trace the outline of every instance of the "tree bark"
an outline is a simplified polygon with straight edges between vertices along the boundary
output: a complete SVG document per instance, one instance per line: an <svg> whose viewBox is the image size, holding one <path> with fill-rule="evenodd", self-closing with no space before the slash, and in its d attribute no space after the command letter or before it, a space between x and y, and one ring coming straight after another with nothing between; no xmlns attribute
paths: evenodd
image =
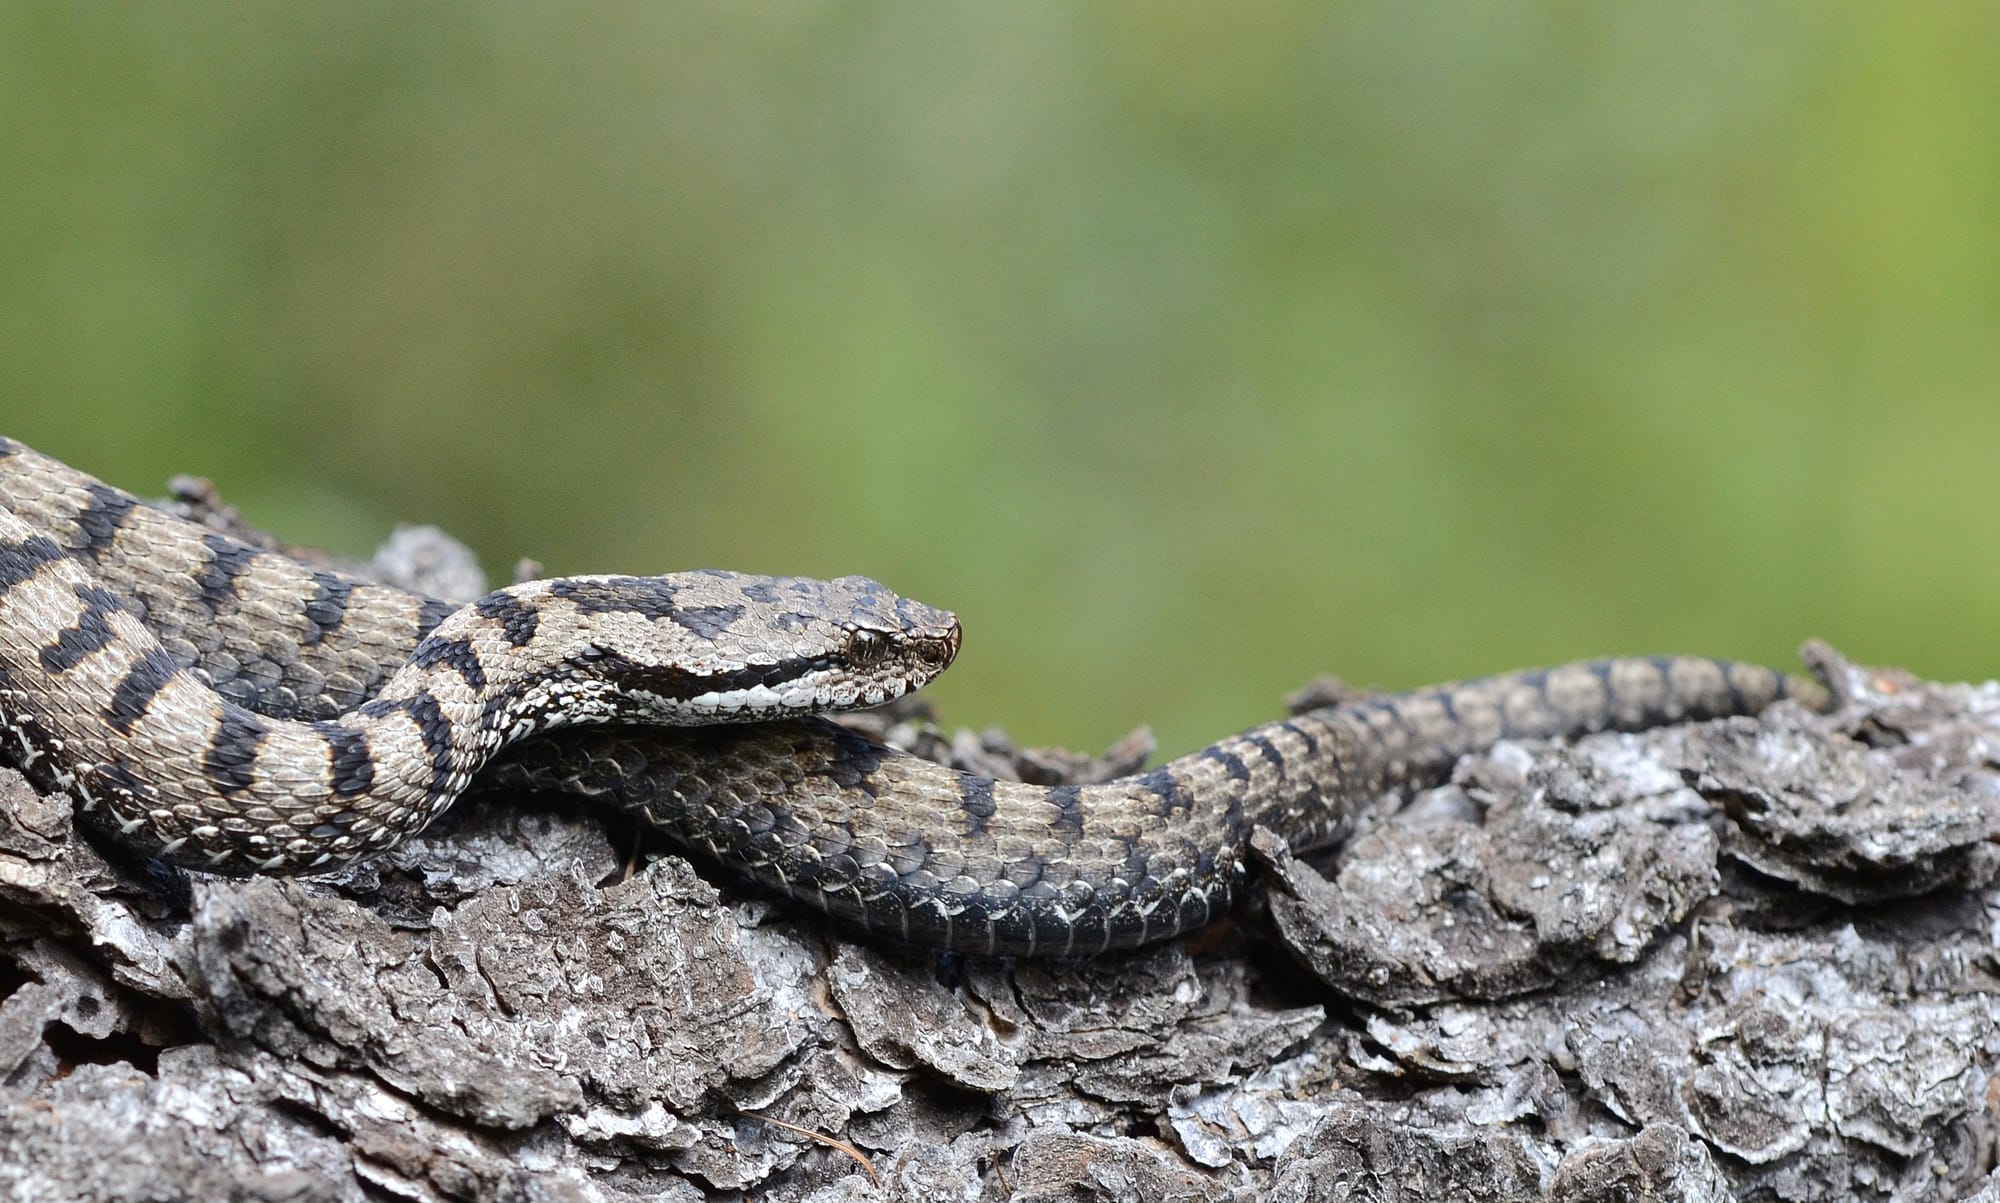
<svg viewBox="0 0 2000 1203"><path fill-rule="evenodd" d="M1848 701L1830 718L1785 705L1763 716L1550 746L1504 745L1462 762L1452 785L1385 803L1329 862L1308 865L1260 834L1260 904L1191 940L1075 964L938 958L853 939L807 909L767 901L609 817L546 800L481 798L373 864L310 881L192 877L127 863L73 831L69 806L0 771L0 1183L18 1199L486 1200L1148 1200L1814 1198L1996 1199L1990 1071L2000 1050L1993 942L2000 688L1934 685L1852 667L1821 650L1819 666ZM1143 740L1100 762L1015 750L995 736L944 741L907 716L877 720L879 731L948 761L1066 781L1130 770Z"/></svg>

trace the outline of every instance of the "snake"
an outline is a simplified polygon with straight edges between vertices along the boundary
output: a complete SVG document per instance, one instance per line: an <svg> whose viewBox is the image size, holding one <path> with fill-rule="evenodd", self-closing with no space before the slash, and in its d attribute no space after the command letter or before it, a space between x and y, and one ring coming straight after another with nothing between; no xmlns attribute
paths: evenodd
<svg viewBox="0 0 2000 1203"><path fill-rule="evenodd" d="M324 873L382 852L423 828L470 787L570 794L634 814L686 849L756 885L906 946L983 955L1075 957L1161 941L1202 928L1231 912L1250 878L1249 835L1261 826L1302 852L1336 846L1362 811L1387 795L1445 782L1459 758L1506 740L1547 740L1755 713L1788 698L1822 711L1831 701L1822 685L1747 662L1696 656L1612 657L1338 702L1255 727L1153 768L1096 784L1036 785L964 771L893 748L817 714L884 704L931 681L960 649L958 619L860 576L821 580L707 570L647 577L577 576L519 583L460 606L256 547L147 503L9 439L0 441L0 753L42 790L68 794L89 826L135 853L193 870L227 875Z"/></svg>

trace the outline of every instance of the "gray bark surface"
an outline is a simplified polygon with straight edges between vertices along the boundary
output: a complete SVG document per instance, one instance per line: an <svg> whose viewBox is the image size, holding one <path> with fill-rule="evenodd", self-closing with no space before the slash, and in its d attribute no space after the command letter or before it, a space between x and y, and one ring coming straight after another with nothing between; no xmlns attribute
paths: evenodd
<svg viewBox="0 0 2000 1203"><path fill-rule="evenodd" d="M1586 739L1573 746L1504 745L1462 762L1452 785L1384 804L1335 857L1307 864L1260 835L1264 905L1184 943L1071 964L936 958L854 940L811 911L761 899L613 818L550 801L479 798L378 862L315 880L189 878L133 865L74 833L69 805L0 770L0 1193L19 1200L840 1200L1999 1199L1992 1073L2000 1047L1994 942L2000 686L1934 685L1852 667L1821 649L1819 664L1848 701L1830 718L1783 705L1763 717ZM944 739L912 711L860 720L923 755L1048 782L1128 772L1147 752L1139 738L1098 760L1016 750L997 734ZM421 536L396 553L420 567L440 557Z"/></svg>

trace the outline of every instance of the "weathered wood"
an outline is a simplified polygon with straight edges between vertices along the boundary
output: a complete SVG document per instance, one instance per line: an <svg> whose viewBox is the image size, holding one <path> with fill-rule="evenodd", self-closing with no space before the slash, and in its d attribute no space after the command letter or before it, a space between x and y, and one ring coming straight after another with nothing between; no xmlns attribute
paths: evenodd
<svg viewBox="0 0 2000 1203"><path fill-rule="evenodd" d="M0 772L0 1185L21 1199L862 1199L966 1200L1436 1198L1961 1198L1984 1182L1994 1157L1991 1069L2000 1055L2000 995L1992 954L2000 687L1931 686L1826 659L1852 704L1830 718L1783 706L1765 716L1550 747L1505 746L1462 763L1455 784L1381 810L1329 864L1311 866L1260 840L1271 906L1185 944L1072 964L935 960L850 941L814 914L766 902L692 868L615 819L532 802L467 808L376 863L316 881L182 879L111 861L71 829L69 807ZM927 755L1067 780L1124 771L1143 743L1104 763L1017 752L1000 737L941 739L915 721L879 726Z"/></svg>

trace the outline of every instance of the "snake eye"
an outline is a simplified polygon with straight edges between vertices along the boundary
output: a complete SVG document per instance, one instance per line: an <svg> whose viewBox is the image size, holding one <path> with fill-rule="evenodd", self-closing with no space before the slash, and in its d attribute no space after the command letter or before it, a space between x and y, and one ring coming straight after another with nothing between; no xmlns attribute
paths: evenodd
<svg viewBox="0 0 2000 1203"><path fill-rule="evenodd" d="M880 632L864 628L858 628L850 632L849 657L860 664L872 664L886 657L890 649L889 640Z"/></svg>

